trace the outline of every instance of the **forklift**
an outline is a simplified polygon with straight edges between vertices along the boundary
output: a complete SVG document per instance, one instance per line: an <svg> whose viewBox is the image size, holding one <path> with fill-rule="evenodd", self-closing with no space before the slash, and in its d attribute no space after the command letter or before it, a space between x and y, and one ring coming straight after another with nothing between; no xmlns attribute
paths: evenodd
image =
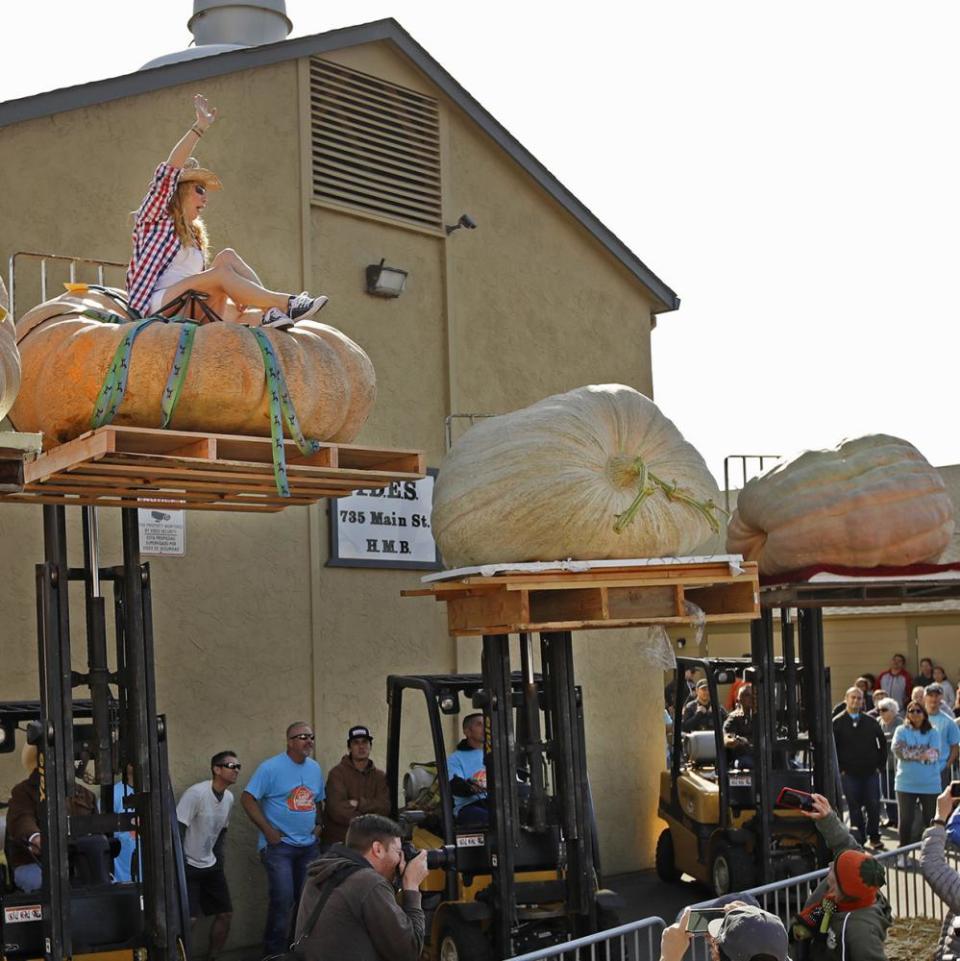
<svg viewBox="0 0 960 961"><path fill-rule="evenodd" d="M672 764L661 776L659 813L668 826L657 839L656 868L664 881L678 881L683 873L712 886L717 895L775 881L826 866L830 856L809 821L795 808L778 803L784 788L823 794L837 811L842 797L831 718L831 678L824 659L823 608L888 606L935 602L960 597L960 579L939 577L940 572L924 564L913 578L879 568L869 577L843 568L830 569L828 579L791 580L787 575L760 587L760 618L751 622L751 657L743 659L678 658ZM718 685L732 682L737 669L754 688L753 769L734 770L724 748L719 713ZM689 668L702 669L710 687L713 729L684 737L679 723L685 694L684 671ZM774 657L775 615L778 611L781 657Z"/></svg>
<svg viewBox="0 0 960 961"><path fill-rule="evenodd" d="M423 957L432 961L495 961L616 926L620 899L614 892L603 889L595 821L586 765L582 695L573 678L571 632L540 633L541 673L534 673L534 646L531 634L520 634L521 671L511 673L509 635L483 636L482 675L392 675L387 679L388 721L387 775L393 815L411 834L416 848L427 849L431 871L423 885L428 941ZM483 713L488 824L457 826L447 765L449 726L443 720L475 711ZM409 728L429 731L431 757L421 758L411 752Z"/></svg>
<svg viewBox="0 0 960 961"><path fill-rule="evenodd" d="M149 565L141 564L137 509L122 508L122 564L101 566L96 507L82 507L83 567L68 566L66 510L63 505L43 505L45 561L36 567L40 701L0 705L0 749L13 751L18 734L32 723L39 770L42 888L30 894L14 890L10 875L0 890L0 960L44 958L53 961L78 956L180 961L188 957L189 912L186 896L183 859L168 768L165 719L157 714L156 706ZM131 883L113 883L106 872L76 872L80 839L102 836L109 840L120 832L136 831L138 875ZM76 581L84 585L86 670L75 670L71 639L69 586ZM68 800L81 771L98 787L98 812L81 817L68 815ZM114 784L132 770L132 791L124 797L124 810L114 810ZM106 584L112 586L113 666L108 653ZM74 696L78 688L90 692L85 700Z"/></svg>

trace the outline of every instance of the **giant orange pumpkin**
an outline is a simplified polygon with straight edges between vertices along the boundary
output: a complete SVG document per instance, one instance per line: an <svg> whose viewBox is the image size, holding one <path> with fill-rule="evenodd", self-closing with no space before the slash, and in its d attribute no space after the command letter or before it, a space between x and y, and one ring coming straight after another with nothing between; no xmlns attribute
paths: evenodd
<svg viewBox="0 0 960 961"><path fill-rule="evenodd" d="M727 550L758 562L761 574L777 574L817 565L857 567L898 566L937 561L949 543L955 527L954 507L939 473L908 441L886 435L871 435L844 442L833 450L808 451L746 483L727 531Z"/></svg>
<svg viewBox="0 0 960 961"><path fill-rule="evenodd" d="M63 295L38 306L22 317L16 328L22 363L22 388L9 417L19 431L43 431L47 447L69 440L90 429L93 410L117 348L131 323L105 323L82 315L85 310L123 313L112 298L93 290ZM355 438L372 408L376 393L374 368L365 351L338 330L307 319L288 331L265 330L280 362L302 432L309 439L348 443ZM233 323L212 323L198 327L179 399L169 429L270 436L269 398L259 344L250 329ZM143 330L132 345L127 390L112 423L118 426L161 427L161 398L167 383L182 328L179 323L154 323Z"/></svg>

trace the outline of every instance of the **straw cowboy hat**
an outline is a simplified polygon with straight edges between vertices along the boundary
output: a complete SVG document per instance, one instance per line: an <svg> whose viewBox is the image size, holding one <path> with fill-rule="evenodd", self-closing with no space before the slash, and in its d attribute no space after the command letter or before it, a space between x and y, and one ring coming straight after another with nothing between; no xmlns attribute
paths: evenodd
<svg viewBox="0 0 960 961"><path fill-rule="evenodd" d="M184 163L179 180L180 183L196 181L203 183L210 190L220 190L223 186L219 176L210 170L200 166L197 160L190 156Z"/></svg>

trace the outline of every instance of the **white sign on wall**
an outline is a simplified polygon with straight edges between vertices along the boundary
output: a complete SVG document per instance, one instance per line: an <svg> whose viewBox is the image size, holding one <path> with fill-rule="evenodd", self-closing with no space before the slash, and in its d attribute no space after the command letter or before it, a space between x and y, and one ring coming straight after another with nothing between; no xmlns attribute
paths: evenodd
<svg viewBox="0 0 960 961"><path fill-rule="evenodd" d="M185 552L185 511L155 507L138 509L140 549L142 554L173 556L183 556Z"/></svg>
<svg viewBox="0 0 960 961"><path fill-rule="evenodd" d="M436 469L428 469L428 476L419 481L397 481L382 489L363 489L349 496L329 500L330 534L331 540L329 566L404 568L439 570L442 564L429 526Z"/></svg>

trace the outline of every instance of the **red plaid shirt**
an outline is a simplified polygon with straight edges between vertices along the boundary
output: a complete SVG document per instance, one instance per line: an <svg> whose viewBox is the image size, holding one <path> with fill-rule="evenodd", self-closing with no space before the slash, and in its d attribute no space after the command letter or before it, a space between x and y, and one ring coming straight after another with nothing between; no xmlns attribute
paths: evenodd
<svg viewBox="0 0 960 961"><path fill-rule="evenodd" d="M127 273L126 282L129 305L143 315L147 312L151 295L159 278L172 261L182 245L176 233L173 219L168 209L177 187L182 169L162 162L157 168L150 186L137 212L133 235L133 252Z"/></svg>

